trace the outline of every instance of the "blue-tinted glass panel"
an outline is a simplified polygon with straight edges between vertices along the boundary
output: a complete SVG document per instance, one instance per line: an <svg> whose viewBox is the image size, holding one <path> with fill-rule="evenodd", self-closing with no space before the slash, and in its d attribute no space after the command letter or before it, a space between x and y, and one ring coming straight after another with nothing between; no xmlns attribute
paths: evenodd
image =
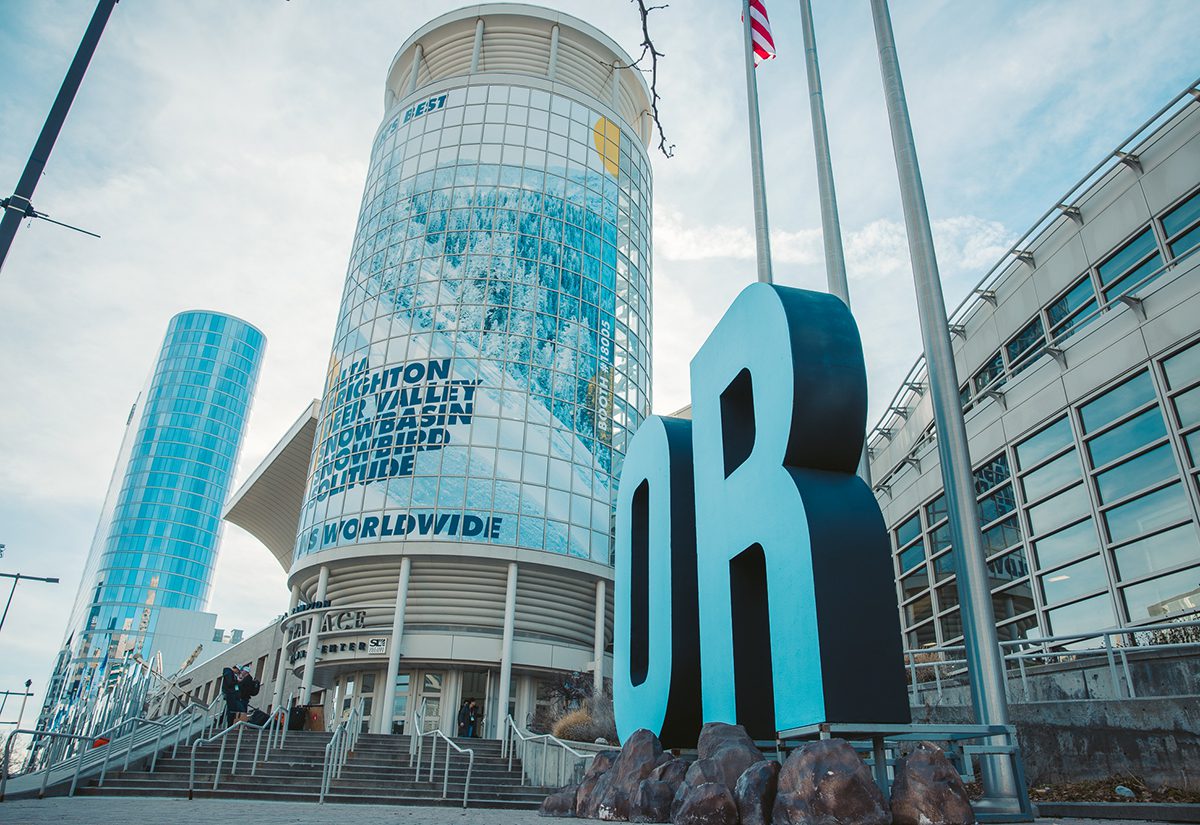
<svg viewBox="0 0 1200 825"><path fill-rule="evenodd" d="M1190 464L1193 468L1200 467L1200 430L1197 430L1185 436L1185 442L1189 456Z"/></svg>
<svg viewBox="0 0 1200 825"><path fill-rule="evenodd" d="M1178 484L1173 484L1107 511L1104 517L1106 522L1110 539L1114 543L1133 538L1183 520L1190 515L1190 504L1182 487Z"/></svg>
<svg viewBox="0 0 1200 825"><path fill-rule="evenodd" d="M1109 594L1105 593L1069 605L1051 610L1047 612L1051 635L1057 636L1079 634L1110 628L1117 625Z"/></svg>
<svg viewBox="0 0 1200 825"><path fill-rule="evenodd" d="M989 588L993 590L1003 587L1028 575L1029 571L1024 551L1019 548L986 563L989 573Z"/></svg>
<svg viewBox="0 0 1200 825"><path fill-rule="evenodd" d="M1169 387L1174 390L1200 379L1200 344L1195 344L1164 361L1163 365Z"/></svg>
<svg viewBox="0 0 1200 825"><path fill-rule="evenodd" d="M1029 468L1073 442L1073 436L1069 421L1063 417L1015 447L1019 466L1023 468Z"/></svg>
<svg viewBox="0 0 1200 825"><path fill-rule="evenodd" d="M1011 474L1006 454L1001 453L977 469L974 474L974 480L976 495L981 495L1009 479Z"/></svg>
<svg viewBox="0 0 1200 825"><path fill-rule="evenodd" d="M1200 220L1200 192L1197 192L1162 217L1162 223L1166 236L1170 238Z"/></svg>
<svg viewBox="0 0 1200 825"><path fill-rule="evenodd" d="M1082 484L1077 485L1044 501L1028 510L1030 525L1034 535L1047 532L1089 512L1090 506L1089 498Z"/></svg>
<svg viewBox="0 0 1200 825"><path fill-rule="evenodd" d="M958 606L959 602L956 582L951 582L936 588L938 608L939 612L945 611Z"/></svg>
<svg viewBox="0 0 1200 825"><path fill-rule="evenodd" d="M1102 284L1107 287L1135 267L1148 256L1157 252L1157 245L1151 228L1147 228L1130 241L1119 251L1098 267Z"/></svg>
<svg viewBox="0 0 1200 825"><path fill-rule="evenodd" d="M1092 312L1096 306L1095 294L1090 277L1084 276L1081 280L1047 308L1047 316L1051 325L1051 337L1057 338L1065 336L1072 329L1082 327L1094 319Z"/></svg>
<svg viewBox="0 0 1200 825"><path fill-rule="evenodd" d="M1019 541L1021 537L1016 514L987 528L982 531L983 546L986 555L990 555L1000 551Z"/></svg>
<svg viewBox="0 0 1200 825"><path fill-rule="evenodd" d="M1155 395L1152 380L1147 372L1142 372L1137 376L1116 387L1080 408L1082 422L1085 432L1094 431L1121 417L1132 410L1154 399Z"/></svg>
<svg viewBox="0 0 1200 825"><path fill-rule="evenodd" d="M1164 444L1159 447L1095 476L1100 500L1105 503L1111 502L1138 491L1177 474L1177 470L1172 452L1169 444Z"/></svg>
<svg viewBox="0 0 1200 825"><path fill-rule="evenodd" d="M905 618L905 624L910 626L929 618L933 615L933 610L932 601L928 593L926 595L917 599L913 602L905 605L903 609Z"/></svg>
<svg viewBox="0 0 1200 825"><path fill-rule="evenodd" d="M948 645L963 634L961 619L961 612L957 609L943 616L939 620L942 627L943 638Z"/></svg>
<svg viewBox="0 0 1200 825"><path fill-rule="evenodd" d="M1180 235L1169 243L1169 248L1172 254L1176 258L1181 257L1186 253L1200 245L1200 224L1195 227Z"/></svg>
<svg viewBox="0 0 1200 825"><path fill-rule="evenodd" d="M1035 605L1030 580L1026 580L1006 589L992 594L993 609L997 620L999 622L1033 611Z"/></svg>
<svg viewBox="0 0 1200 825"><path fill-rule="evenodd" d="M1185 428L1200 423L1200 385L1176 397L1174 401L1181 428Z"/></svg>
<svg viewBox="0 0 1200 825"><path fill-rule="evenodd" d="M999 386L1003 383L1004 363L1001 353L997 352L975 375L973 379L974 387L977 392L994 385Z"/></svg>
<svg viewBox="0 0 1200 825"><path fill-rule="evenodd" d="M1188 569L1126 587L1123 591L1123 596L1131 621L1161 620L1178 615L1191 613L1200 610L1200 566Z"/></svg>
<svg viewBox="0 0 1200 825"><path fill-rule="evenodd" d="M895 529L897 546L901 547L916 538L920 533L921 528L919 514L915 514Z"/></svg>
<svg viewBox="0 0 1200 825"><path fill-rule="evenodd" d="M930 534L931 553L938 553L951 547L951 535L949 522L945 522L933 530Z"/></svg>
<svg viewBox="0 0 1200 825"><path fill-rule="evenodd" d="M978 510L981 523L987 524L1013 511L1016 505L1014 492L1010 483L994 491L978 502Z"/></svg>
<svg viewBox="0 0 1200 825"><path fill-rule="evenodd" d="M1038 628L1038 621L1036 615L1030 615L998 626L997 631L998 636L1001 641L1015 641L1021 639L1033 639L1040 638L1041 634Z"/></svg>
<svg viewBox="0 0 1200 825"><path fill-rule="evenodd" d="M928 524L935 524L942 519L947 517L948 512L944 493L926 505L926 518Z"/></svg>
<svg viewBox="0 0 1200 825"><path fill-rule="evenodd" d="M1121 580L1135 579L1189 562L1200 562L1200 548L1195 525L1190 523L1137 541L1114 550L1117 570Z"/></svg>
<svg viewBox="0 0 1200 825"><path fill-rule="evenodd" d="M924 562L924 547L920 542L900 553L900 567L902 572L910 570Z"/></svg>
<svg viewBox="0 0 1200 825"><path fill-rule="evenodd" d="M1045 341L1041 317L1037 316L1030 322L1006 344L1006 354L1010 365L1015 365L1027 358L1031 358L1041 351Z"/></svg>
<svg viewBox="0 0 1200 825"><path fill-rule="evenodd" d="M1097 555L1056 570L1040 578L1044 601L1048 605L1056 604L1106 588L1108 584L1106 572L1101 557Z"/></svg>
<svg viewBox="0 0 1200 825"><path fill-rule="evenodd" d="M1026 502L1034 501L1082 477L1082 472L1076 452L1072 450L1023 477L1022 484Z"/></svg>
<svg viewBox="0 0 1200 825"><path fill-rule="evenodd" d="M1100 467L1149 443L1166 435L1166 428L1160 410L1156 407L1146 411L1093 439L1088 442L1088 450L1093 467Z"/></svg>
<svg viewBox="0 0 1200 825"><path fill-rule="evenodd" d="M1110 301L1127 292L1139 289L1156 279L1161 274L1160 269L1162 265L1161 257L1156 254L1140 265L1131 270L1110 285L1106 286L1104 290L1105 299Z"/></svg>
<svg viewBox="0 0 1200 825"><path fill-rule="evenodd" d="M1091 517L1039 540L1034 545L1034 552L1040 569L1046 569L1082 555L1096 551L1100 546Z"/></svg>
<svg viewBox="0 0 1200 825"><path fill-rule="evenodd" d="M956 566L955 554L951 552L947 552L933 559L932 563L934 570L934 576L936 581L941 582L956 574Z"/></svg>
<svg viewBox="0 0 1200 825"><path fill-rule="evenodd" d="M929 581L927 568L923 566L900 579L902 601L906 600L929 588Z"/></svg>

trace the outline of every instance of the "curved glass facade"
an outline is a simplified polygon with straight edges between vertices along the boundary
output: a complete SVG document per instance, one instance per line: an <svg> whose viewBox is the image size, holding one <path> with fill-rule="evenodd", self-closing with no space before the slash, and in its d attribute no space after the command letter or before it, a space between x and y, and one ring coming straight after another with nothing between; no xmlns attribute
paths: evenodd
<svg viewBox="0 0 1200 825"><path fill-rule="evenodd" d="M84 617L74 646L76 659L101 661L135 653L151 656L159 607L203 611L208 601L221 531L221 510L229 493L265 345L263 333L239 319L215 313L194 311L172 317L148 387L131 416L129 433L110 493L111 509L104 512L75 610Z"/></svg>
<svg viewBox="0 0 1200 825"><path fill-rule="evenodd" d="M375 142L338 322L295 557L342 545L385 540L480 541L562 553L609 563L612 501L626 440L650 409L650 168L637 135L594 103L515 84L472 84L405 101L387 116Z"/></svg>

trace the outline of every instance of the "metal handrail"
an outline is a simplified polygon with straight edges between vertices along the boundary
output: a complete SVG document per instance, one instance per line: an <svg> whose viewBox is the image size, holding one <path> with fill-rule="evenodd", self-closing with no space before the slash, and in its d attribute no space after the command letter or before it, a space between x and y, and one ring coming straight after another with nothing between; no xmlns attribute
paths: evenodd
<svg viewBox="0 0 1200 825"><path fill-rule="evenodd" d="M409 768L413 766L414 759L417 752L417 747L419 742L419 734L423 734L423 728L426 712L428 697L423 697L417 710L414 711L414 719L413 730L418 734L416 737L410 733L410 757Z"/></svg>
<svg viewBox="0 0 1200 825"><path fill-rule="evenodd" d="M1015 254L1024 248L1027 241L1047 230L1059 219L1068 220L1062 207L1071 205L1084 190L1099 182L1112 171L1122 166L1122 155L1136 155L1144 134L1147 140L1168 112L1173 117L1193 102L1192 90L1200 87L1200 77L1185 88L1140 126L1054 202L1054 206L1044 212L1033 224L986 273L976 286L948 317L950 324L960 322L983 301L989 287L995 283L1013 263ZM902 399L924 368L924 355L921 353L878 422L868 432L867 439L869 444L889 429L885 426L894 416L893 410L901 406ZM1186 105L1171 113L1181 101L1186 101Z"/></svg>
<svg viewBox="0 0 1200 825"><path fill-rule="evenodd" d="M246 720L237 721L218 733L208 738L198 738L192 744L189 767L188 800L194 799L196 760L199 746L221 741L217 762L214 769L212 791L218 788L227 740L230 734L236 730L237 734L230 775L235 776L240 754L243 732L247 727L258 731L255 748L255 754L251 769L251 776L256 775L263 732L269 732L267 754L263 761L268 761L275 727L282 729L277 746L281 748L286 737L287 713L283 708L273 711L268 720L260 725L256 725Z"/></svg>
<svg viewBox="0 0 1200 825"><path fill-rule="evenodd" d="M361 731L363 718L365 711L365 699L361 698L350 714L337 725L329 742L326 747L318 802L322 804L333 779L340 778L345 762L356 746Z"/></svg>
<svg viewBox="0 0 1200 825"><path fill-rule="evenodd" d="M462 754L467 754L469 759L463 790L463 807L467 808L471 778L475 756L474 749L461 747L439 730L435 729L427 732L420 732L416 733L417 745L415 781L420 781L422 753L424 739L429 736L432 740L430 751L430 757L428 781L433 782L433 774L436 760L437 740L442 739L447 745L444 770L442 799L448 799L450 759L450 747Z"/></svg>
<svg viewBox="0 0 1200 825"><path fill-rule="evenodd" d="M514 735L520 743L522 763L526 762L526 750L530 742L542 741L541 787L546 787L547 760L547 749L552 743L565 751L559 761L559 787L568 783L565 773L566 753L570 753L581 761L594 760L596 754L578 751L559 738L549 734L534 734L521 731L512 716L508 715L505 720L502 747L502 756L508 757L508 770L512 770L513 757L515 749L513 739ZM526 783L526 773L522 765L522 786Z"/></svg>
<svg viewBox="0 0 1200 825"><path fill-rule="evenodd" d="M149 737L139 739L138 734L148 728L157 729L154 748L151 755L151 773L155 770L164 732L170 728L175 727L174 749L173 754L177 752L179 741L190 733L195 721L195 712L199 706L210 712L212 707L198 703L182 710L166 720L152 720L141 717L127 719L99 733L85 734L70 734L42 729L21 729L12 731L5 742L3 764L0 768L0 801L3 801L8 779L7 766L11 757L12 744L16 735L22 733L51 739L94 742L103 738L109 740L102 746L104 750L102 754L95 748L80 748L76 754L42 769L42 783L38 797L43 797L51 775L58 768L64 766L74 760L75 766L69 795L74 795L85 762L91 761L90 771L98 763L100 767L99 783L102 787L116 741L124 737L125 771L129 766L133 752L138 747L148 741ZM126 734L122 730L133 722L136 726Z"/></svg>
<svg viewBox="0 0 1200 825"><path fill-rule="evenodd" d="M1049 636L1032 639L1005 640L1000 642L1005 662L1014 664L1024 686L1028 689L1027 660L1070 657L1075 660L1105 657L1116 698L1137 698L1127 655L1132 651L1161 651L1200 647L1200 641L1169 642L1143 645L1122 643L1122 638L1142 633L1200 627L1200 620L1116 627L1087 632ZM935 690L940 695L943 689L941 669L949 667L957 670L954 675L964 672L968 665L964 645L948 645L905 651L906 666L910 679L910 692L915 700L921 683L917 673L925 669L933 669ZM1097 639L1097 646L1077 649L1066 649L1066 644ZM918 657L941 656L929 661L916 661ZM1124 677L1124 691L1118 673L1118 658L1121 673Z"/></svg>

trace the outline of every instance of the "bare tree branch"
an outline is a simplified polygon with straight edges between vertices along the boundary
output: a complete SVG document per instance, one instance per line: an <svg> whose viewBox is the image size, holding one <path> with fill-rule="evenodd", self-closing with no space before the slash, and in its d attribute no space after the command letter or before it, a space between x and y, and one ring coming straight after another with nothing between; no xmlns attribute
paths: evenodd
<svg viewBox="0 0 1200 825"><path fill-rule="evenodd" d="M664 129L660 120L658 105L660 98L657 88L657 68L658 58L665 55L656 49L649 32L648 19L650 12L668 8L669 4L653 5L647 6L645 0L629 0L636 3L640 12L643 37L641 55L627 66L615 65L614 69L626 68L635 69L644 73L648 72L650 76L649 86L651 94L650 104L652 119L660 137L658 148L668 158L673 157L674 144L667 145ZM641 65L648 56L650 61L650 66L648 70Z"/></svg>

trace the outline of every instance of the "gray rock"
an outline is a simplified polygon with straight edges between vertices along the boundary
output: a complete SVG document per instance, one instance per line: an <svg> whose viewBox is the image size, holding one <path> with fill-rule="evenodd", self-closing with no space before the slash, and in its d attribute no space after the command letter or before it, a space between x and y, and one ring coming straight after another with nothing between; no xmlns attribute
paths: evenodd
<svg viewBox="0 0 1200 825"><path fill-rule="evenodd" d="M891 793L891 812L895 825L972 825L976 821L966 789L957 771L936 744L922 741L911 753L897 761L894 767L895 773Z"/></svg>
<svg viewBox="0 0 1200 825"><path fill-rule="evenodd" d="M671 808L675 789L667 782L654 779L653 776L641 782L630 806L630 821L637 823L665 823L670 821Z"/></svg>
<svg viewBox="0 0 1200 825"><path fill-rule="evenodd" d="M738 825L738 810L730 790L722 783L711 782L700 784L691 790L678 812L673 815L671 822L675 825Z"/></svg>
<svg viewBox="0 0 1200 825"><path fill-rule="evenodd" d="M651 772L649 779L666 783L671 788L672 796L676 792L683 781L690 767L690 763L682 759L672 758L671 760L660 765Z"/></svg>
<svg viewBox="0 0 1200 825"><path fill-rule="evenodd" d="M615 749L598 753L594 758L588 770L585 774L576 792L575 815L582 818L596 818L598 814L599 799L595 797L594 791L602 779L611 768L619 754Z"/></svg>
<svg viewBox="0 0 1200 825"><path fill-rule="evenodd" d="M697 747L700 760L708 759L714 761L721 771L723 784L732 792L739 778L750 765L765 760L752 739L742 726L717 722L705 724L701 731Z"/></svg>
<svg viewBox="0 0 1200 825"><path fill-rule="evenodd" d="M575 816L576 785L570 785L546 797L541 804L538 811L539 816L568 818Z"/></svg>
<svg viewBox="0 0 1200 825"><path fill-rule="evenodd" d="M724 773L716 762L710 759L698 759L689 766L682 781L677 788L672 805L672 821L682 807L690 793L701 784L710 783L724 784Z"/></svg>
<svg viewBox="0 0 1200 825"><path fill-rule="evenodd" d="M739 814L741 825L771 825L779 772L781 767L779 763L774 761L762 761L750 765L737 781L733 794Z"/></svg>
<svg viewBox="0 0 1200 825"><path fill-rule="evenodd" d="M630 812L630 805L641 783L659 764L663 751L657 737L648 730L642 729L633 733L625 743L616 759L591 790L586 810L595 812L584 814L577 806L577 815L585 815L612 821L628 821Z"/></svg>
<svg viewBox="0 0 1200 825"><path fill-rule="evenodd" d="M792 753L781 769L778 780L778 791L773 808L772 825L890 825L892 817L880 791L875 784L870 771L851 746L843 740L831 739L810 743Z"/></svg>

